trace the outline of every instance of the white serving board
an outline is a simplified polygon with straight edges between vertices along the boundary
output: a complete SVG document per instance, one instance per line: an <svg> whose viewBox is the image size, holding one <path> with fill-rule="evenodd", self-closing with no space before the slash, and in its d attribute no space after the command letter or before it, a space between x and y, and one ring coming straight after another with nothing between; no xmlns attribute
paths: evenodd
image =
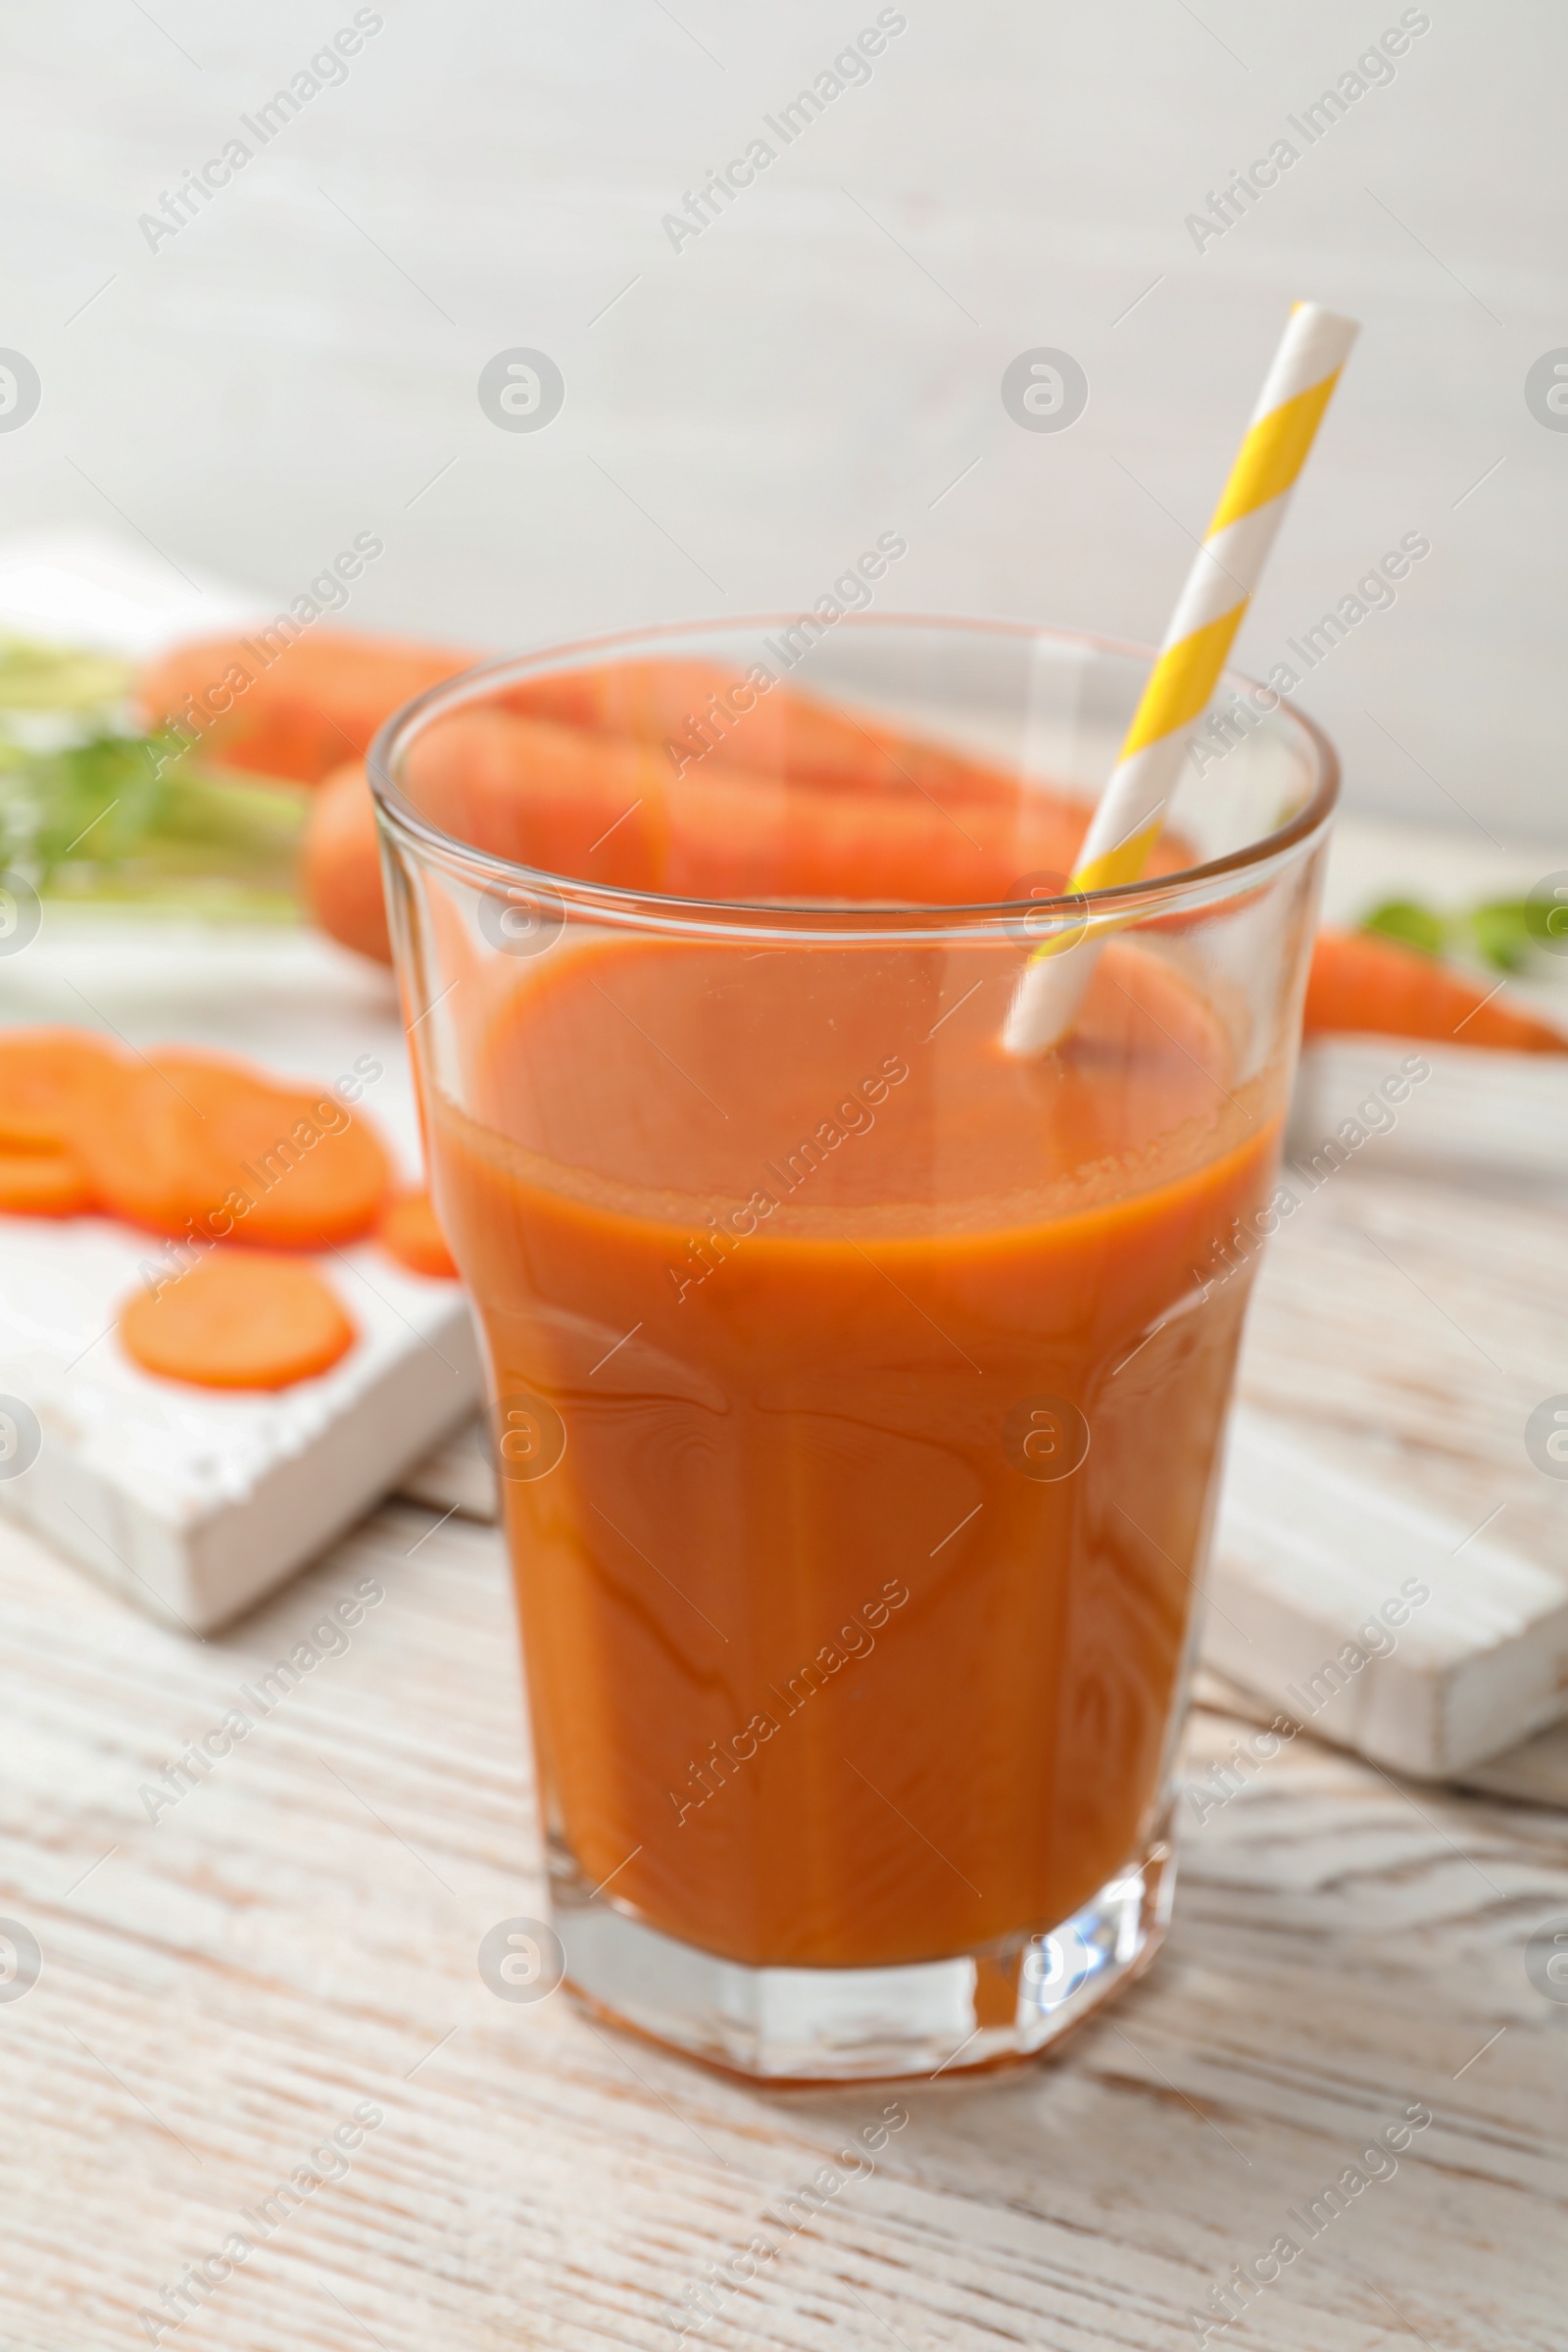
<svg viewBox="0 0 1568 2352"><path fill-rule="evenodd" d="M1450 1785L1463 1791L1568 1811L1568 1719L1562 1720L1486 1761L1451 1774ZM1237 1679L1205 1661L1193 1678L1192 1696L1195 1708L1236 1717L1262 1730L1272 1729L1281 1711ZM1200 1728L1189 1747L1188 1791L1212 1784L1204 1764L1193 1765L1197 1750L1211 1745ZM1188 1794L1195 1815L1206 1814L1207 1808Z"/></svg>
<svg viewBox="0 0 1568 2352"><path fill-rule="evenodd" d="M109 1219L42 1220L0 1216L0 1396L21 1397L40 1423L40 1450L24 1474L0 1478L0 1507L144 1607L202 1635L226 1622L321 1550L377 1500L439 1433L470 1414L479 1381L467 1303L456 1285L409 1274L369 1243L314 1261L357 1325L356 1343L332 1370L274 1394L214 1392L146 1374L124 1354L113 1324L118 1307L139 1289L139 1269L156 1245Z"/></svg>
<svg viewBox="0 0 1568 2352"><path fill-rule="evenodd" d="M1302 1203L1268 1246L1244 1354L1228 1486L1215 1540L1204 1659L1315 1733L1400 1770L1523 1794L1567 1799L1568 1695L1568 1484L1544 1478L1524 1452L1524 1422L1537 1402L1568 1389L1568 1059L1360 1035L1316 1038L1303 1049L1289 1127L1287 1179ZM1324 919L1351 925L1382 899L1410 896L1444 908L1528 892L1545 874L1568 867L1568 847L1544 843L1505 848L1472 836L1344 819L1336 828L1325 891ZM1390 1657L1372 1659L1319 1706L1311 1683L1410 1572L1423 1575L1435 1597L1412 1614ZM1568 957L1509 997L1568 1031ZM1414 1053L1431 1071L1389 1111L1383 1084ZM1366 1135L1343 1150L1347 1120Z"/></svg>
<svg viewBox="0 0 1568 2352"><path fill-rule="evenodd" d="M1568 1714L1568 1482L1544 1474L1525 1448L1525 1426L1538 1404L1568 1390L1568 1187L1441 1182L1387 1162L1388 1138L1374 1138L1346 1165L1304 1195L1264 1252L1243 1353L1235 1451L1215 1546L1205 1659L1312 1730L1412 1775L1461 1777ZM1433 1595L1398 1632L1395 1653L1354 1671L1321 1710L1300 1705L1310 1681L1412 1573L1430 1584Z"/></svg>
<svg viewBox="0 0 1568 2352"><path fill-rule="evenodd" d="M1568 1702L1568 1580L1412 1498L1412 1481L1360 1476L1329 1461L1310 1436L1241 1407L1233 1418L1204 1633L1204 1660L1275 1702L1294 1723L1397 1770L1429 1779L1452 1778L1557 1719Z"/></svg>
<svg viewBox="0 0 1568 2352"><path fill-rule="evenodd" d="M397 1493L404 1498L444 1513L482 1523L494 1523L500 1518L499 1492L485 1416L480 1414L467 1419L400 1480Z"/></svg>
<svg viewBox="0 0 1568 2352"><path fill-rule="evenodd" d="M0 1219L0 1391L20 1396L39 1418L43 1446L24 1474L0 1479L0 1507L145 1607L204 1634L237 1614L318 1553L472 1412L481 1387L471 1322L459 1287L409 1273L368 1243L318 1261L357 1323L357 1344L331 1372L276 1395L222 1395L150 1377L123 1357L112 1325L157 1243L106 1220ZM203 1046L251 1058L281 1075L322 1088L352 1077L355 1099L388 1144L404 1180L418 1180L421 1151L406 1052L391 977L309 930L206 925L130 912L64 908L47 902L38 937L0 963L0 1021L86 1025L142 1052L162 1042ZM258 591L177 573L145 550L94 532L61 531L0 541L0 629L144 660L180 639L243 627L277 605Z"/></svg>
<svg viewBox="0 0 1568 2352"><path fill-rule="evenodd" d="M107 1220L0 1218L0 1391L24 1397L44 1425L44 1448L31 1471L0 1482L0 1505L136 1600L204 1633L235 1615L319 1551L473 1411L481 1387L467 1303L457 1285L408 1273L370 1243L318 1261L360 1329L356 1346L336 1368L278 1395L222 1396L145 1375L122 1355L110 1326L157 1243ZM142 1051L172 1041L238 1054L287 1077L322 1087L361 1068L361 1108L387 1143L404 1181L419 1178L418 1121L391 977L305 929L249 929L62 913L47 906L42 930L24 953L0 960L0 1022L64 1021L99 1029Z"/></svg>
<svg viewBox="0 0 1568 2352"><path fill-rule="evenodd" d="M1451 1044L1356 1034L1316 1037L1303 1047L1292 1108L1291 1148L1309 1154L1340 1129L1413 1051L1427 1059L1431 1074L1398 1105L1396 1123L1379 1145L1380 1165L1437 1172L1467 1167L1552 1177L1568 1173L1568 1057L1521 1054ZM1405 897L1447 912L1490 899L1526 897L1547 874L1568 870L1568 842L1500 847L1482 836L1344 818L1336 822L1324 891L1323 920L1351 928L1383 901ZM1502 1004L1540 1017L1568 1035L1568 956L1538 960L1526 979L1507 978L1477 965L1475 975L1482 989L1496 987Z"/></svg>
<svg viewBox="0 0 1568 2352"><path fill-rule="evenodd" d="M247 628L274 613L287 599L269 599L265 593L188 570L179 571L148 546L88 529L65 528L15 535L0 541L0 633L26 636L40 642L106 653L125 660L144 661L184 640L217 636Z"/></svg>
<svg viewBox="0 0 1568 2352"><path fill-rule="evenodd" d="M1479 1793L1568 1810L1568 1723L1560 1720L1547 1729L1494 1757L1455 1776L1460 1786Z"/></svg>
<svg viewBox="0 0 1568 2352"><path fill-rule="evenodd" d="M1373 1120L1394 1120L1378 1137L1380 1164L1415 1170L1471 1167L1553 1177L1568 1173L1568 1058L1367 1035L1334 1035L1309 1041L1303 1048L1292 1103L1290 1142L1293 1152L1305 1159L1328 1144L1370 1103ZM1379 1091L1412 1054L1424 1062L1429 1072L1393 1110Z"/></svg>

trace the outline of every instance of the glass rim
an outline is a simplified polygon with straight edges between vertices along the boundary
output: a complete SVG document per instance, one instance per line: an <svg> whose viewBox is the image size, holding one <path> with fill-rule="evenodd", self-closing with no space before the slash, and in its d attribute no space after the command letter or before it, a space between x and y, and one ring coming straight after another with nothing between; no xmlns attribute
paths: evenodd
<svg viewBox="0 0 1568 2352"><path fill-rule="evenodd" d="M1326 825L1339 799L1342 771L1338 751L1322 727L1265 682L1227 666L1218 687L1276 697L1264 714L1294 731L1315 773L1313 789L1295 816L1234 852L1153 878L1046 898L922 903L708 899L604 884L507 859L434 824L410 801L398 779L397 764L406 747L438 718L513 685L557 669L579 669L643 649L727 633L770 631L799 624L799 611L724 617L647 624L490 659L430 687L389 715L371 741L365 764L379 823L442 864L505 892L594 911L612 921L665 924L676 930L721 930L844 940L886 937L902 929L921 936L975 927L986 937L1025 916L1033 929L1056 912L1068 923L1121 928L1176 906L1229 894L1226 886L1259 874L1310 842ZM1019 621L915 612L849 613L834 623L835 637L846 628L931 630L1054 643L1153 665L1158 649L1099 633Z"/></svg>

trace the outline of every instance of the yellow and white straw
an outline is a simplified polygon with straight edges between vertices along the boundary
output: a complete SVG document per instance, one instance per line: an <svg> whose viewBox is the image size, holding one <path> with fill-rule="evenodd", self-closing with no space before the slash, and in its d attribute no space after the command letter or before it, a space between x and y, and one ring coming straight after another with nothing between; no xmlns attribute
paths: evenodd
<svg viewBox="0 0 1568 2352"><path fill-rule="evenodd" d="M1358 327L1357 323L1311 303L1296 305L1203 542L1185 585L1108 782L1097 806L1067 888L1074 895L1136 881L1144 870L1180 774L1192 728L1209 703ZM1019 977L1004 1036L1006 1049L1017 1054L1044 1052L1070 1030L1098 956L1100 942L1085 937L1082 924L1044 938Z"/></svg>

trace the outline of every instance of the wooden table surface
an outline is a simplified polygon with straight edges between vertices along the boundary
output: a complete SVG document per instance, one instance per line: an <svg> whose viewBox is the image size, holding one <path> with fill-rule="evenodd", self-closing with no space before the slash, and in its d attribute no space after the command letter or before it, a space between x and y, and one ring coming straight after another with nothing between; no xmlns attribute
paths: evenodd
<svg viewBox="0 0 1568 2352"><path fill-rule="evenodd" d="M37 1939L42 1971L21 1997L0 1997L0 2158L5 2180L0 2339L8 2352L97 2352L158 2340L186 2352L672 2345L663 2314L896 2097L906 2119L864 2174L840 2184L694 2339L720 2346L1163 2348L1198 2343L1212 2289L1286 2234L1301 2249L1215 2343L1336 2352L1421 2342L1454 2352L1568 2343L1568 2014L1526 1976L1527 1937L1568 1903L1564 1814L1404 1786L1303 1736L1202 1825L1187 1820L1174 1933L1152 1975L1052 2061L993 2079L792 2094L744 2087L588 2023L562 1992L529 2006L497 2000L475 1970L486 1929L544 1907L508 1585L494 1530L394 1502L267 1607L204 1644L159 1628L18 1533L3 1533L0 1910ZM349 1640L155 1821L139 1791L366 1578L381 1590ZM1430 2110L1395 2169L1307 2213L1379 2132ZM1200 1705L1191 1735L1199 1756L1224 1751L1241 1723ZM229 2270L223 2243L248 2231L255 2250ZM340 2125L354 2151L327 2157L310 2166Z"/></svg>

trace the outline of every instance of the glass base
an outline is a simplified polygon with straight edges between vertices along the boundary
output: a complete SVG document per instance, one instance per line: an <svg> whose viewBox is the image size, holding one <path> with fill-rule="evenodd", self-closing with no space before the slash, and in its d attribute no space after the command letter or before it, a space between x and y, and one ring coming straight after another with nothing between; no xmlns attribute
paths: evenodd
<svg viewBox="0 0 1568 2352"><path fill-rule="evenodd" d="M752 1966L723 1959L676 1940L596 1897L574 1874L554 1884L554 1922L564 1947L566 1986L606 2019L732 2073L777 2082L822 2082L947 2074L1021 2061L1048 2049L1150 1965L1165 1935L1174 1889L1175 1864L1167 1817L1154 1840L1073 1916L1049 1933L1011 1937L963 1955L915 1965L836 1969Z"/></svg>

